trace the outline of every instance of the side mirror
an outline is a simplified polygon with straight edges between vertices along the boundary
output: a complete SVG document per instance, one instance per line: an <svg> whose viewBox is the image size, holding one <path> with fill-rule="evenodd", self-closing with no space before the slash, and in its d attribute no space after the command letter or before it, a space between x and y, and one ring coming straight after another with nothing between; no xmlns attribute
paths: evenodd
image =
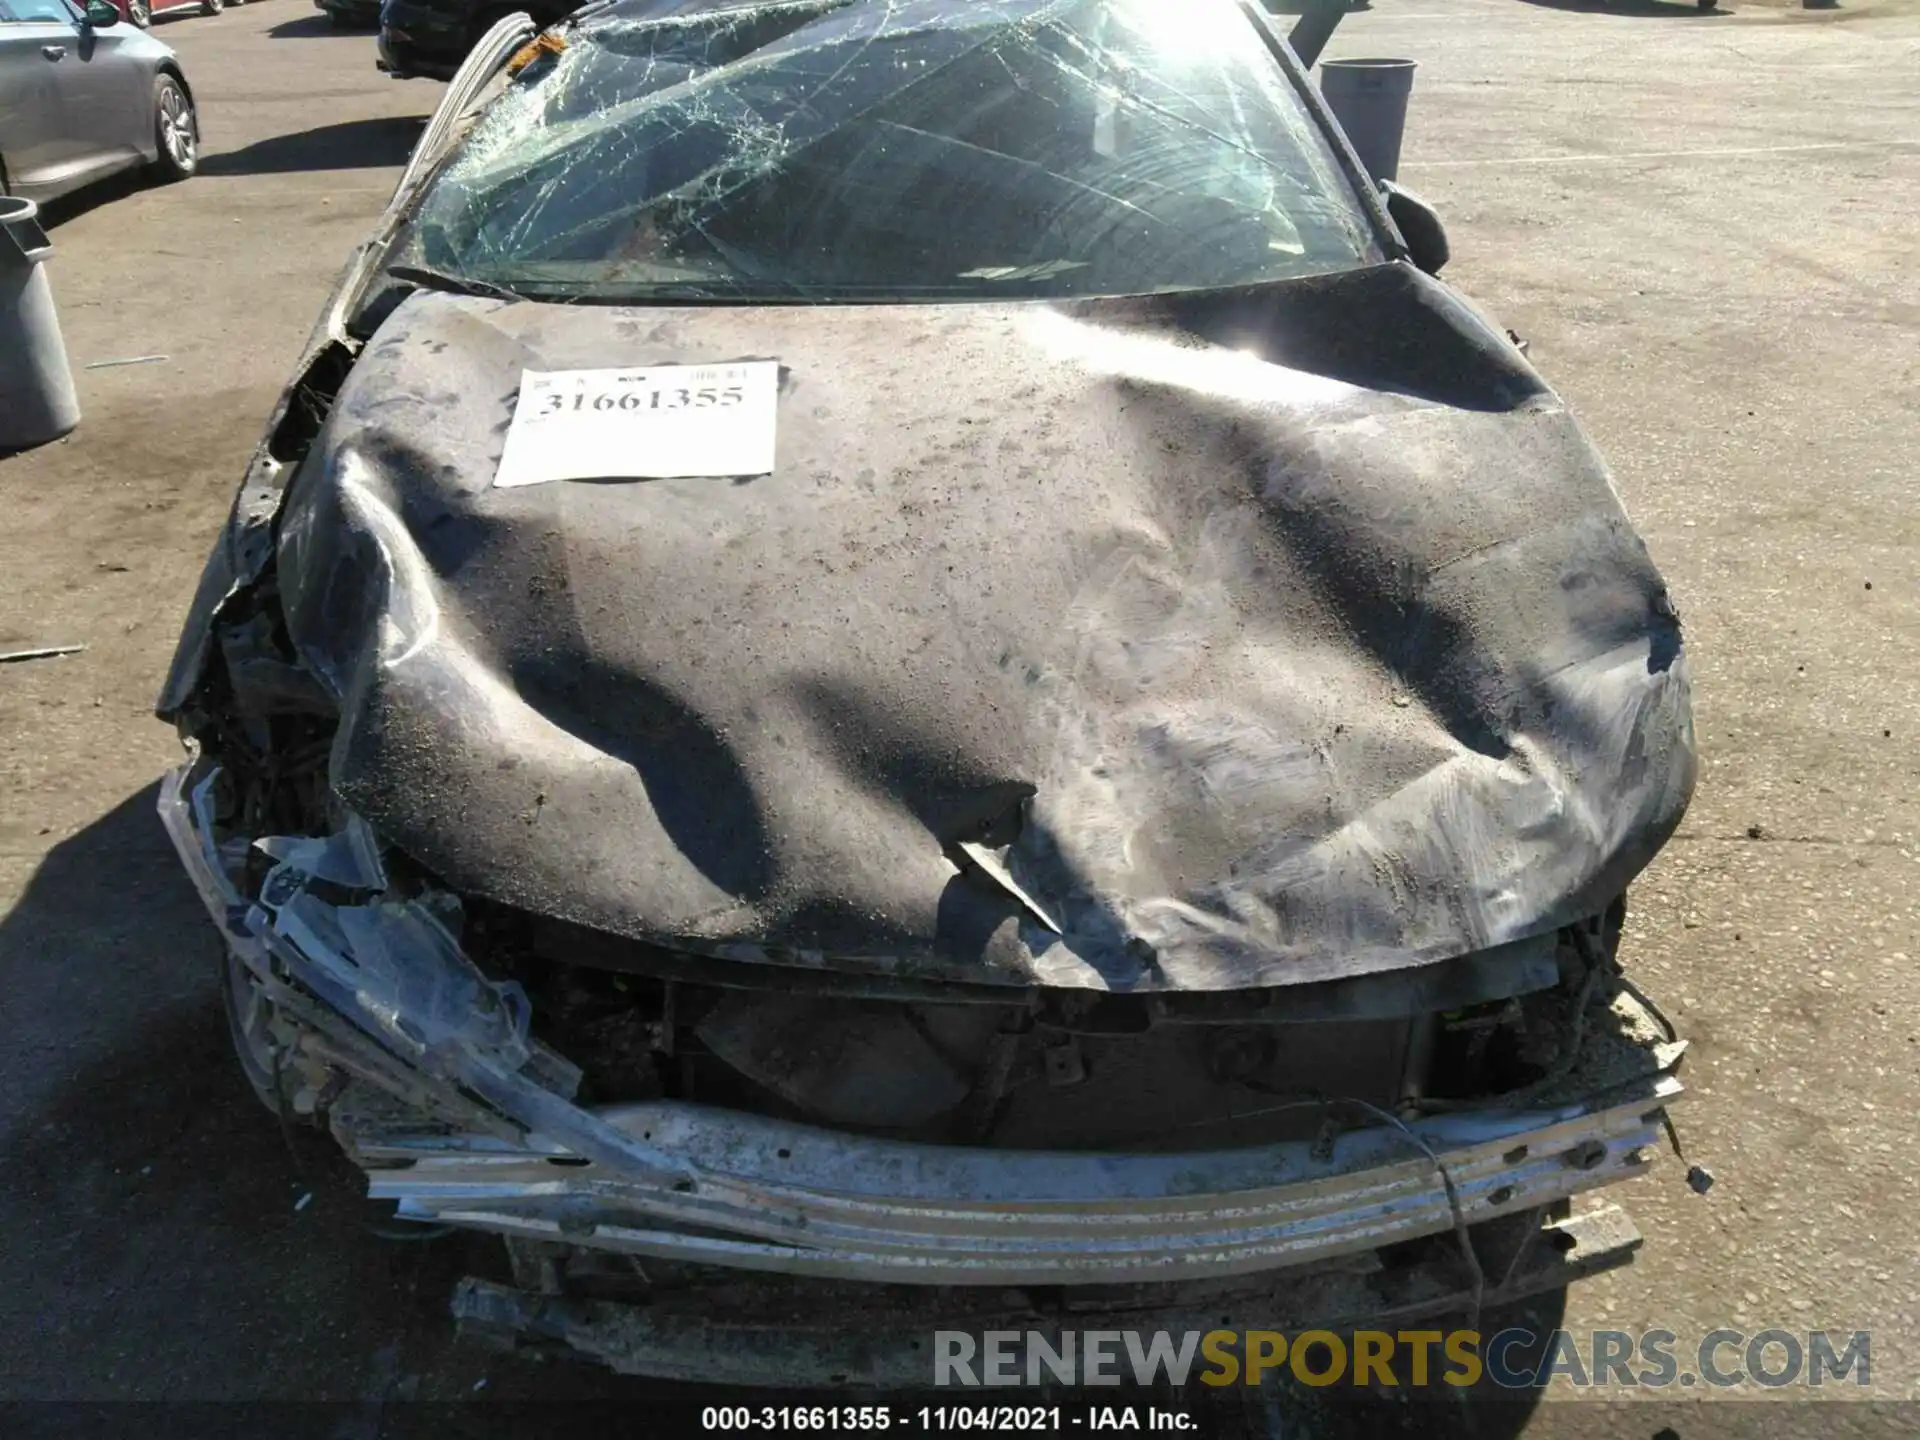
<svg viewBox="0 0 1920 1440"><path fill-rule="evenodd" d="M113 0L86 0L85 9L85 18L88 26L97 29L107 28L120 23L121 15L118 7Z"/></svg>
<svg viewBox="0 0 1920 1440"><path fill-rule="evenodd" d="M1392 181L1382 181L1381 186L1389 215L1405 240L1411 261L1422 271L1437 276L1450 259L1450 247L1444 227L1436 210L1416 194Z"/></svg>

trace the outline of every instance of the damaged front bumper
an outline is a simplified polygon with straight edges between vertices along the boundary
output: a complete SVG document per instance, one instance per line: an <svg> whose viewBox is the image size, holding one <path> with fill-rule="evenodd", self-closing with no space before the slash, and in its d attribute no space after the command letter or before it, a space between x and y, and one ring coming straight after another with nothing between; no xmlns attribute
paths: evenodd
<svg viewBox="0 0 1920 1440"><path fill-rule="evenodd" d="M193 761L163 782L159 808L172 840L236 959L282 1019L289 1065L329 1079L301 1108L325 1107L340 1141L402 1217L499 1233L513 1240L818 1280L937 1286L1109 1286L1313 1275L1397 1244L1539 1210L1645 1170L1680 1083L1671 1075L1683 1046L1651 1044L1641 1072L1583 1096L1407 1119L1364 1105L1376 1123L1308 1140L1227 1150L1144 1153L1017 1151L888 1141L671 1099L589 1109L573 1102L580 1072L528 1035L529 1005L517 986L488 979L462 952L435 894L401 898L384 873L376 843L356 821L331 838L220 839L212 816L217 770ZM594 1341L592 1317L548 1299L467 1287L467 1319ZM1611 1244L1559 1244L1561 1268L1620 1263L1633 1247L1615 1231ZM254 900L235 883L251 846L274 860ZM1484 1299L1517 1282L1512 1268L1474 1286Z"/></svg>
<svg viewBox="0 0 1920 1440"><path fill-rule="evenodd" d="M541 1137L517 1144L477 1135L438 1136L378 1129L348 1134L351 1154L371 1171L371 1196L396 1201L404 1217L637 1255L825 1278L934 1284L1057 1285L1191 1279L1266 1271L1365 1251L1540 1207L1639 1172L1660 1133L1658 1109L1679 1093L1668 1079L1652 1092L1617 1104L1464 1116L1347 1132L1317 1154L1311 1143L1171 1154L1023 1152L893 1143L693 1105L665 1102L609 1108L595 1120L686 1162L687 1178L671 1183L619 1161L586 1160Z"/></svg>

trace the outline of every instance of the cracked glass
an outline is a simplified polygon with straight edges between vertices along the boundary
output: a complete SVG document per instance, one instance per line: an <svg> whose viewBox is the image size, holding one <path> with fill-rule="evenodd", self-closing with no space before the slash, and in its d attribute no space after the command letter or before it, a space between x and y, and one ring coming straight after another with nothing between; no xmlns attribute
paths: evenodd
<svg viewBox="0 0 1920 1440"><path fill-rule="evenodd" d="M421 199L392 262L463 286L547 298L616 300L883 301L1124 295L1256 284L1381 261L1376 237L1321 131L1235 0L802 0L749 5L629 0L576 21L489 106Z"/></svg>

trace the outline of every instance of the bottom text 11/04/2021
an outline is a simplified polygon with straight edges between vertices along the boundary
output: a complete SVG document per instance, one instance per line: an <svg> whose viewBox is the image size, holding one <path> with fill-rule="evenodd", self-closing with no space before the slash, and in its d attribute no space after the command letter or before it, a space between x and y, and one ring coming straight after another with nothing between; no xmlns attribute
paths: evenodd
<svg viewBox="0 0 1920 1440"><path fill-rule="evenodd" d="M964 1403L914 1407L822 1405L753 1406L708 1406L701 1411L701 1430L716 1433L797 1433L801 1432L894 1433L911 1436L957 1433L1030 1433L1051 1435L1108 1431L1196 1432L1198 1422L1183 1410L1127 1405L1001 1405Z"/></svg>

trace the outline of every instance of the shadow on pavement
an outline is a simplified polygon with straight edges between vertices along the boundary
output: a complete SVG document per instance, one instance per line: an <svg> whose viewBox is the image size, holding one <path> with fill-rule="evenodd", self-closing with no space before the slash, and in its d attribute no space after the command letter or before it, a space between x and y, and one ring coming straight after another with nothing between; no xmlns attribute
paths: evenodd
<svg viewBox="0 0 1920 1440"><path fill-rule="evenodd" d="M342 122L261 140L236 151L201 155L198 175L220 177L403 166L410 156L428 116L373 118ZM127 198L153 184L145 171L135 169L118 174L42 204L39 219L51 231L102 206Z"/></svg>
<svg viewBox="0 0 1920 1440"><path fill-rule="evenodd" d="M378 28L377 20L361 23L337 20L324 13L311 13L299 19L282 22L270 28L266 33L272 39L286 39L324 37L374 33Z"/></svg>
<svg viewBox="0 0 1920 1440"><path fill-rule="evenodd" d="M1691 0L1525 0L1530 4L1540 7L1576 12L1653 18L1668 17L1699 17L1726 16L1733 12L1725 8L1703 8Z"/></svg>
<svg viewBox="0 0 1920 1440"><path fill-rule="evenodd" d="M445 1328L443 1302L460 1257L445 1246L382 1243L368 1231L380 1218L352 1169L320 1136L286 1136L252 1096L231 1060L216 985L217 938L178 866L153 810L156 787L148 787L49 853L0 927L0 984L11 1022L0 1097L0 1230L9 1235L7 1274L0 1276L0 1332L11 1336L7 1388L20 1398L238 1398L291 1395L361 1400L378 1351Z"/></svg>
<svg viewBox="0 0 1920 1440"><path fill-rule="evenodd" d="M235 151L202 156L200 175L234 176L402 166L407 161L428 117L411 117L382 117L339 122L295 133L269 137Z"/></svg>
<svg viewBox="0 0 1920 1440"><path fill-rule="evenodd" d="M149 186L150 182L142 170L133 170L120 173L41 204L39 219L43 226L51 231L100 207L124 199Z"/></svg>

